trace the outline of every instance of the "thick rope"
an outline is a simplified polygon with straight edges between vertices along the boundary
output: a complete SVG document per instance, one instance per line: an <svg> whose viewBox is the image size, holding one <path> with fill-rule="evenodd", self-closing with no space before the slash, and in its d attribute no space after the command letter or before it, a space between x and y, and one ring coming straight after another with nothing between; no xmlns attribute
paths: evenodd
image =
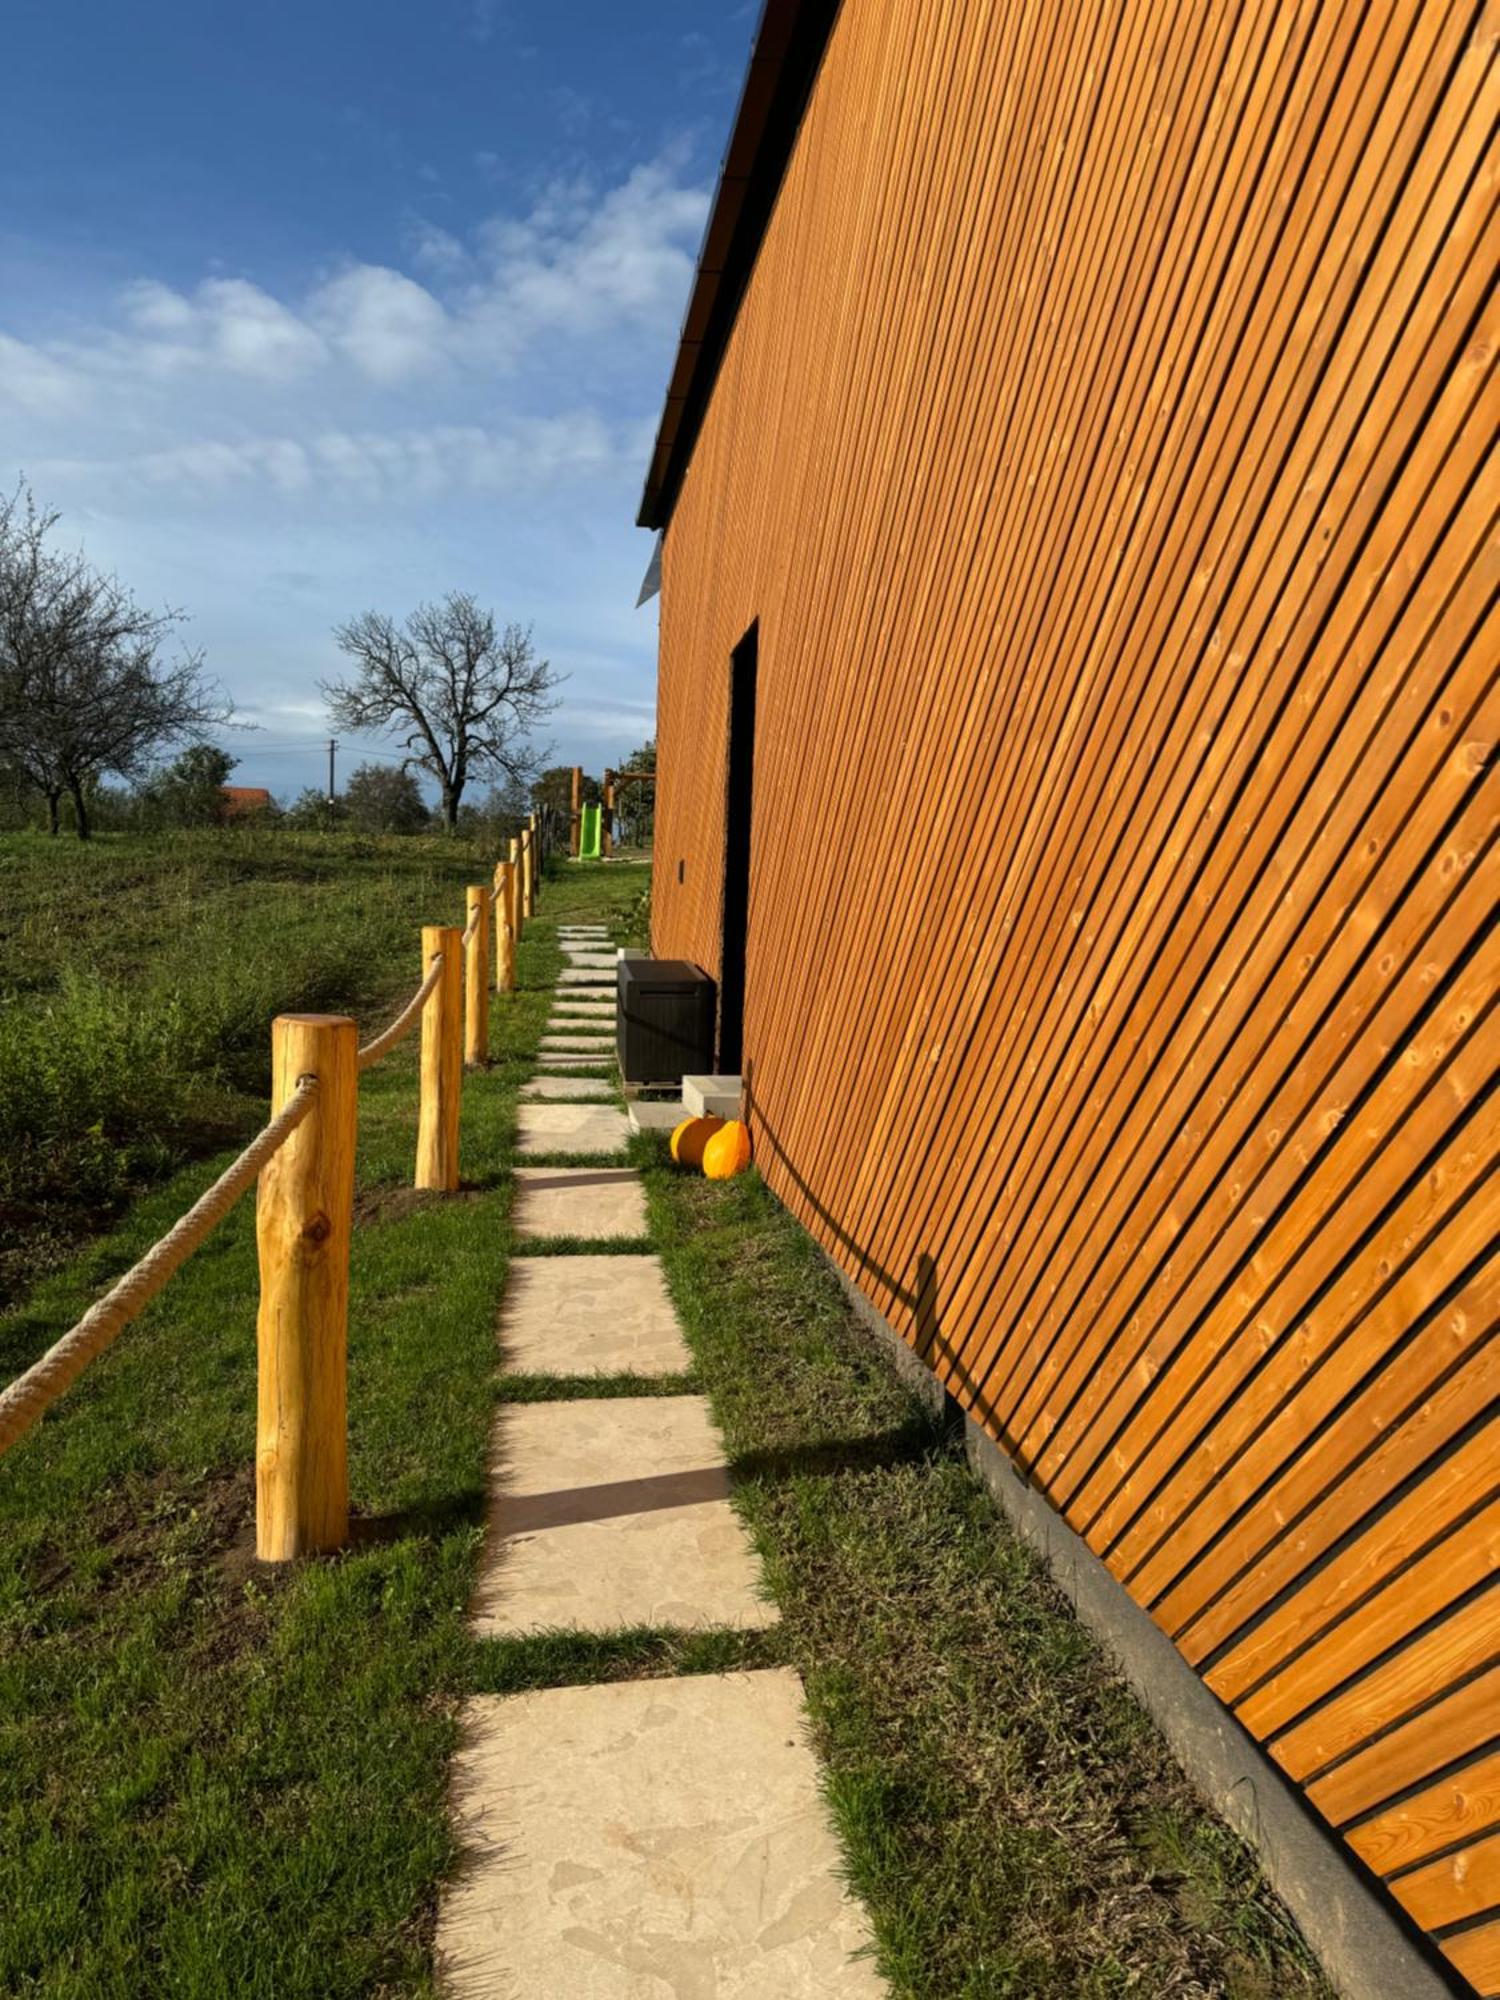
<svg viewBox="0 0 1500 2000"><path fill-rule="evenodd" d="M303 1076L286 1105L162 1239L67 1333L0 1395L0 1454L28 1431L86 1367L133 1320L199 1246L312 1109L318 1085L316 1076Z"/></svg>
<svg viewBox="0 0 1500 2000"><path fill-rule="evenodd" d="M389 1026L358 1050L357 1065L360 1072L377 1062L409 1032L419 1017L423 1007L439 981L443 963L441 954L434 954L426 976L412 998Z"/></svg>

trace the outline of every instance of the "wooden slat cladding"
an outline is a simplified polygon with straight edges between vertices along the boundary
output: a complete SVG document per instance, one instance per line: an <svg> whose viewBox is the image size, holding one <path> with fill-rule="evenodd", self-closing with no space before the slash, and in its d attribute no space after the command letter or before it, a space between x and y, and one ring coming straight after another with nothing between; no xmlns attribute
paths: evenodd
<svg viewBox="0 0 1500 2000"><path fill-rule="evenodd" d="M654 948L718 969L730 652L759 620L759 685L745 1046L757 1159L777 1192L1023 1468L1464 1973L1491 1992L1500 1922L1500 1261L1495 1250L1496 732L1500 717L1496 496L1497 6L1339 4L845 0L664 541Z"/></svg>

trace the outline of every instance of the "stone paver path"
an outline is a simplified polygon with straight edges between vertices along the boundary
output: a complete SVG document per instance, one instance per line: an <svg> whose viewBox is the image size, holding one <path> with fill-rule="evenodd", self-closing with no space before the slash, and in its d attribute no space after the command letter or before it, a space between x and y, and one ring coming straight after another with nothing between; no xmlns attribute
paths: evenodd
<svg viewBox="0 0 1500 2000"><path fill-rule="evenodd" d="M869 1962L866 1918L842 1885L842 1864L823 1805L796 1672L782 1669L562 1687L468 1702L453 1798L464 1859L439 1911L438 1962L445 1992L459 2000L874 2000L886 1991ZM671 1392L501 1402L492 1439L487 1543L472 1614L477 1635L504 1640L564 1629L603 1635L629 1628L754 1631L776 1623L750 1540L730 1498L730 1469L707 1399L689 1392L691 1360L657 1256L644 1252L525 1255L544 1238L641 1244L649 1230L643 1183L624 1161L631 1128L613 1082L569 1073L613 1066L614 963L603 928L566 926L551 1026L517 1107L517 1151L535 1162L515 1169L514 1255L497 1325L497 1370L536 1378L647 1377ZM577 1153L596 1156L597 1166L550 1164Z"/></svg>
<svg viewBox="0 0 1500 2000"><path fill-rule="evenodd" d="M502 1362L516 1372L564 1376L617 1375L660 1376L687 1372L692 1362L670 1302L659 1260L651 1255L582 1254L518 1260L499 1323Z"/></svg>
<svg viewBox="0 0 1500 2000"><path fill-rule="evenodd" d="M494 1443L488 1553L476 1597L476 1629L486 1636L516 1636L557 1628L605 1632L636 1626L760 1629L776 1622L775 1610L758 1592L758 1569L743 1527L730 1503L728 1470L706 1399L685 1395L503 1404Z"/></svg>
<svg viewBox="0 0 1500 2000"><path fill-rule="evenodd" d="M648 1233L644 1190L638 1174L628 1168L599 1167L527 1168L517 1169L517 1195L512 1224L521 1237L571 1237L601 1240L609 1238L640 1239ZM529 1281L526 1275L541 1268L540 1264L523 1264L512 1272L512 1284ZM618 1269L623 1259L598 1260ZM587 1258L552 1261L588 1264ZM610 1280L610 1271L599 1272L600 1279ZM662 1292L663 1309L672 1312Z"/></svg>
<svg viewBox="0 0 1500 2000"><path fill-rule="evenodd" d="M474 1702L455 1777L459 1833L474 1862L444 1911L438 1938L441 1970L454 2000L543 2000L861 2000L885 1991L861 1950L868 1940L862 1913L839 1883L840 1859L828 1828L804 1731L800 1681L789 1669L541 1691Z"/></svg>
<svg viewBox="0 0 1500 2000"><path fill-rule="evenodd" d="M557 1102L614 1101L614 1089L606 1079L579 1075L574 1077L536 1077L523 1085L519 1094L521 1101L553 1101Z"/></svg>
<svg viewBox="0 0 1500 2000"><path fill-rule="evenodd" d="M548 1103L525 1103L517 1107L517 1149L523 1154L594 1154L604 1156L619 1153L629 1135L628 1119L612 1105Z"/></svg>

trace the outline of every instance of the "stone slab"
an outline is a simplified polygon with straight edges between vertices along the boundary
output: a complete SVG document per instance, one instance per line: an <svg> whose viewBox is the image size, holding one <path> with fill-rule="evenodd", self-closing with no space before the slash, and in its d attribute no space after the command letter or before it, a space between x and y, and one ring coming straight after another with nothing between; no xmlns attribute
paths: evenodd
<svg viewBox="0 0 1500 2000"><path fill-rule="evenodd" d="M604 1375L668 1376L686 1374L692 1361L670 1300L659 1260L653 1256L582 1255L513 1258L498 1328L503 1364L509 1372L577 1377ZM574 1233L604 1236L612 1232L596 1225ZM638 1227L621 1233L639 1235L645 1226L643 1200Z"/></svg>
<svg viewBox="0 0 1500 2000"><path fill-rule="evenodd" d="M613 968L597 970L593 968L565 965L558 976L558 987L581 987L594 990L615 988L616 982Z"/></svg>
<svg viewBox="0 0 1500 2000"><path fill-rule="evenodd" d="M648 1233L643 1183L633 1169L612 1167L517 1168L517 1195L512 1224L522 1237L578 1236L596 1238L641 1238ZM612 1258L603 1260L614 1266L623 1260ZM572 1265L577 1259L555 1260Z"/></svg>
<svg viewBox="0 0 1500 2000"><path fill-rule="evenodd" d="M637 1625L700 1628L762 1629L776 1622L775 1609L757 1594L758 1567L748 1537L730 1503L727 1467L706 1399L694 1396L654 1396L508 1404L499 1410L493 1435L488 1542L475 1601L475 1629L483 1636L511 1636L558 1628L603 1632Z"/></svg>
<svg viewBox="0 0 1500 2000"><path fill-rule="evenodd" d="M630 1122L614 1106L588 1103L528 1102L517 1105L517 1150L523 1154L566 1153L608 1155L621 1151L629 1140Z"/></svg>
<svg viewBox="0 0 1500 2000"><path fill-rule="evenodd" d="M464 1863L439 1912L438 1975L451 2000L880 2000L887 1990L870 1960L868 1919L841 1881L842 1859L820 1793L817 1763L807 1741L800 1677L786 1669L624 1682L470 1698L463 1711L463 1742L454 1766L453 1804Z"/></svg>
<svg viewBox="0 0 1500 2000"><path fill-rule="evenodd" d="M549 1019L554 1023L560 1020L575 1020L587 1023L614 1023L617 1011L616 1001L613 996L590 997L586 992L573 992L566 995L559 995L554 1001Z"/></svg>
<svg viewBox="0 0 1500 2000"><path fill-rule="evenodd" d="M637 1132L660 1131L669 1133L688 1115L682 1102L645 1099L630 1099L627 1106L629 1124Z"/></svg>
<svg viewBox="0 0 1500 2000"><path fill-rule="evenodd" d="M537 1077L523 1085L519 1093L521 1101L578 1102L609 1102L614 1098L613 1086L606 1080L585 1075L573 1077Z"/></svg>
<svg viewBox="0 0 1500 2000"><path fill-rule="evenodd" d="M739 1075L684 1076L682 1084L682 1099L688 1113L694 1116L716 1116L736 1119L740 1114L742 1081Z"/></svg>
<svg viewBox="0 0 1500 2000"><path fill-rule="evenodd" d="M565 962L574 966L596 970L616 977L617 962L613 953L602 953L575 947L564 946Z"/></svg>
<svg viewBox="0 0 1500 2000"><path fill-rule="evenodd" d="M615 1037L582 1029L576 1032L544 1034L538 1044L540 1052L550 1054L601 1054L612 1057L616 1047Z"/></svg>

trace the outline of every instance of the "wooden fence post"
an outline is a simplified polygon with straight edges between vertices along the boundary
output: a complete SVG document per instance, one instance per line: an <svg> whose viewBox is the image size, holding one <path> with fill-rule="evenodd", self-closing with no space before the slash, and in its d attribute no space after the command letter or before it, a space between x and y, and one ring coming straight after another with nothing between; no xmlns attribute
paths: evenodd
<svg viewBox="0 0 1500 2000"><path fill-rule="evenodd" d="M494 906L495 924L495 971L497 991L504 993L514 992L516 983L515 936L514 932L512 872L511 865L503 861L496 864L494 875L496 895Z"/></svg>
<svg viewBox="0 0 1500 2000"><path fill-rule="evenodd" d="M571 772L570 801L570 855L576 859L581 853L582 800L582 768L574 765Z"/></svg>
<svg viewBox="0 0 1500 2000"><path fill-rule="evenodd" d="M518 838L511 838L509 842L509 862L511 886L512 929L515 942L519 943L524 931L521 884L520 843Z"/></svg>
<svg viewBox="0 0 1500 2000"><path fill-rule="evenodd" d="M459 1186L459 1115L462 1084L463 984L461 933L457 927L427 926L422 929L422 968L424 978L434 956L442 958L442 972L423 1009L421 1027L420 1096L415 1186L452 1193Z"/></svg>
<svg viewBox="0 0 1500 2000"><path fill-rule="evenodd" d="M524 917L529 920L533 915L535 908L535 869L534 818L522 829L521 842L522 877L522 905Z"/></svg>
<svg viewBox="0 0 1500 2000"><path fill-rule="evenodd" d="M357 1029L352 1018L318 1015L282 1015L273 1022L272 1112L282 1109L304 1074L319 1078L313 1108L259 1174L256 1211L259 1270L256 1484L258 1557L279 1563L344 1545L348 1524L346 1377L348 1297L357 1114Z"/></svg>
<svg viewBox="0 0 1500 2000"><path fill-rule="evenodd" d="M613 853L612 821L615 801L614 772L605 770L601 799L601 821L600 850L602 858L609 858Z"/></svg>
<svg viewBox="0 0 1500 2000"><path fill-rule="evenodd" d="M467 886L465 932L472 930L465 963L465 1062L472 1067L487 1063L489 1052L489 1013L490 891L484 884Z"/></svg>

